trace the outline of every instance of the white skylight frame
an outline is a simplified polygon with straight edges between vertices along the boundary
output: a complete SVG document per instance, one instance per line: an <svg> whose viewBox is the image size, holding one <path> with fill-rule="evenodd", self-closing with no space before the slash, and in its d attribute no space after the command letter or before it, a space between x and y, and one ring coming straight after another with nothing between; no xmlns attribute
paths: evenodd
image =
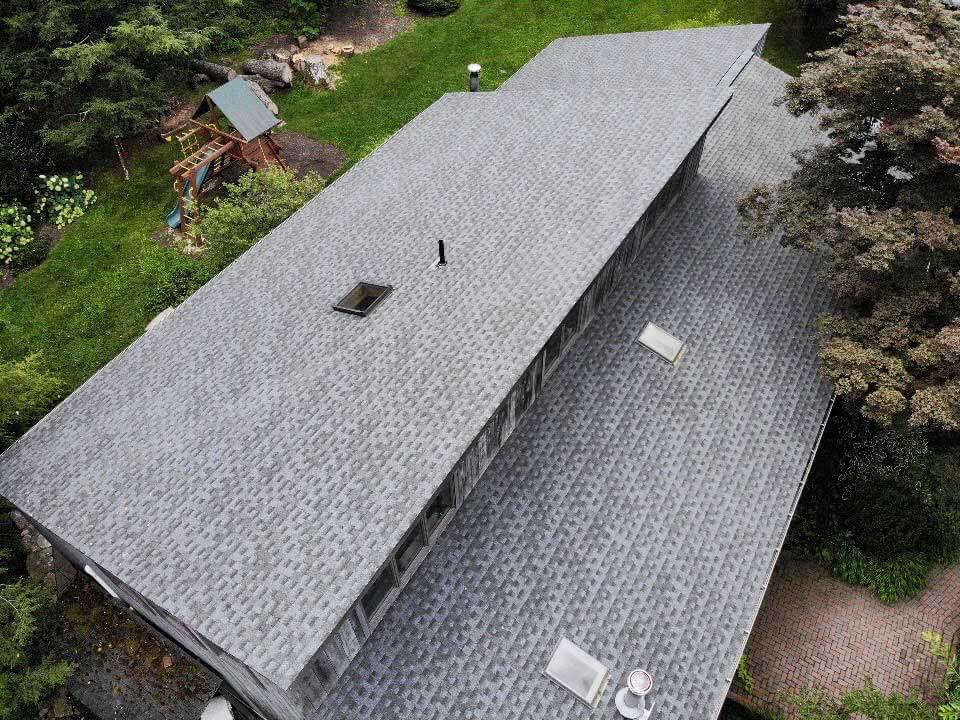
<svg viewBox="0 0 960 720"><path fill-rule="evenodd" d="M676 368L686 350L686 344L681 340L654 323L648 322L638 337L636 341Z"/></svg>
<svg viewBox="0 0 960 720"><path fill-rule="evenodd" d="M557 685L572 693L579 701L591 708L597 708L610 679L610 672L608 668L565 637L559 642L544 671L544 675Z"/></svg>

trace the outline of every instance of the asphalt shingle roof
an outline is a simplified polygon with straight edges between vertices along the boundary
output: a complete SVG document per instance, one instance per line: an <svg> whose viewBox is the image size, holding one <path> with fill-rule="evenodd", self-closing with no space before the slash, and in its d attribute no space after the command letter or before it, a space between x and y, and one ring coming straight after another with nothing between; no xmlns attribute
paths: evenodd
<svg viewBox="0 0 960 720"><path fill-rule="evenodd" d="M713 720L725 694L768 581L829 402L830 386L820 375L812 322L825 307L826 295L812 257L769 242L745 243L734 206L738 195L756 183L784 177L792 168L791 152L818 139L812 119L793 117L774 104L787 77L763 61L753 60L738 78L733 100L709 134L699 177L663 222L598 319L572 347L529 415L496 459L313 720L368 717L479 720L483 719L619 717L612 700L631 668L644 666L654 676L655 719ZM597 710L591 711L541 675L560 637L568 637L610 667L614 679ZM689 349L676 370L634 342L648 320L686 340Z"/></svg>
<svg viewBox="0 0 960 720"><path fill-rule="evenodd" d="M573 97L544 93L453 94L442 98L188 300L170 318L109 363L0 458L0 493L133 588L281 686L287 687L360 593L511 387L716 115L730 91L681 89L605 90ZM393 292L368 319L335 313L330 306L361 280L395 286ZM449 268L432 269L440 237L446 241Z"/></svg>
<svg viewBox="0 0 960 720"><path fill-rule="evenodd" d="M534 91L551 90L569 95L592 92L600 88L631 88L640 90L653 87L670 87L678 89L695 89L715 86L723 81L728 85L739 66L765 38L769 24L748 24L687 29L560 38L555 40L503 84L500 91Z"/></svg>

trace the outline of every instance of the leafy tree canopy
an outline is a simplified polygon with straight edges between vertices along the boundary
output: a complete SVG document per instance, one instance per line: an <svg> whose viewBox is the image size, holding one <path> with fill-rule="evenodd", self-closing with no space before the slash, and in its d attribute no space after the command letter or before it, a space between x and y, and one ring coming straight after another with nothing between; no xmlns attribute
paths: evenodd
<svg viewBox="0 0 960 720"><path fill-rule="evenodd" d="M958 223L960 176L960 15L935 0L880 0L872 5L851 5L841 20L838 46L819 52L787 86L786 105L793 114L817 113L828 141L798 156L798 168L790 179L776 186L760 186L741 199L740 208L750 230L759 237L781 230L784 244L823 255L836 309L822 319L822 361L839 394L857 403L863 415L887 425L902 417L915 426L960 431L960 227Z"/></svg>

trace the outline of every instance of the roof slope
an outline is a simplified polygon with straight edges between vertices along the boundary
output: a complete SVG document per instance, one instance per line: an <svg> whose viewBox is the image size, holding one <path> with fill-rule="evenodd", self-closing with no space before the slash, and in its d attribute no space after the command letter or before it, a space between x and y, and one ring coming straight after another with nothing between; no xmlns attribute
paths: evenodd
<svg viewBox="0 0 960 720"><path fill-rule="evenodd" d="M739 61L750 56L754 47L762 43L770 24L754 24L710 27L684 30L671 30L561 38L554 41L502 85L500 91L528 91L562 87L567 94L608 87L644 89L652 87L705 88L716 86Z"/></svg>
<svg viewBox="0 0 960 720"><path fill-rule="evenodd" d="M262 100L255 94L246 80L238 77L220 86L207 94L206 98L218 108L245 140L249 142L277 126L281 122L266 106Z"/></svg>
<svg viewBox="0 0 960 720"><path fill-rule="evenodd" d="M741 75L732 101L709 135L700 175L652 238L599 319L569 351L526 420L495 461L313 720L369 717L441 719L618 717L612 699L631 668L644 666L654 674L655 717L712 720L728 686L771 571L830 398L829 384L820 376L812 324L826 300L814 260L771 241L748 245L738 233L735 198L754 183L784 177L792 167L790 152L817 138L812 120L794 118L772 102L783 90L786 75L757 59ZM567 636L610 667L614 678L597 711L591 711L541 675L560 637ZM689 349L676 370L634 342L646 321L654 321L688 342Z"/></svg>
<svg viewBox="0 0 960 720"><path fill-rule="evenodd" d="M730 92L606 91L585 98L505 93L446 95L189 299L172 317L113 360L0 458L0 493L131 586L279 685L288 685L356 598L512 386L718 112ZM361 280L394 285L394 292L366 319L335 313L330 306ZM440 237L447 241L448 268L432 269Z"/></svg>

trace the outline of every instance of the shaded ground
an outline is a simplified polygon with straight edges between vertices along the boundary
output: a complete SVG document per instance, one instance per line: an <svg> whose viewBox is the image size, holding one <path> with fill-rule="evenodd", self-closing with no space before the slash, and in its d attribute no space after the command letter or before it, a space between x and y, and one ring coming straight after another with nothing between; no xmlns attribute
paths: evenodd
<svg viewBox="0 0 960 720"><path fill-rule="evenodd" d="M216 693L220 681L172 644L161 640L129 615L107 603L103 595L81 578L60 600L67 621L64 634L60 639L65 657L77 665L76 673L67 683L68 694L93 714L106 720L197 720L206 702Z"/></svg>
<svg viewBox="0 0 960 720"><path fill-rule="evenodd" d="M942 680L942 673L920 633L930 629L951 637L960 626L960 565L935 569L930 575L928 588L914 599L893 605L884 604L865 588L854 588L832 577L819 564L783 557L775 570L745 652L755 684L753 697L747 700L741 688L730 692L735 699L755 702L761 708L789 714L792 708L786 698L806 688L820 688L833 698L860 687L868 677L885 693L917 690L930 699Z"/></svg>
<svg viewBox="0 0 960 720"><path fill-rule="evenodd" d="M298 132L289 131L276 133L273 138L281 148L284 160L301 176L308 172L316 172L325 178L329 178L348 162L348 156L334 145L320 141Z"/></svg>
<svg viewBox="0 0 960 720"><path fill-rule="evenodd" d="M321 55L328 67L335 65L351 55L365 53L386 42L413 26L413 16L397 11L398 4L389 0L371 0L367 2L338 6L332 9L321 35L307 43L299 52L308 55ZM286 50L296 45L297 37L279 33L250 47L250 56L256 57L281 49ZM400 7L406 7L401 1ZM348 49L347 55L342 51Z"/></svg>
<svg viewBox="0 0 960 720"><path fill-rule="evenodd" d="M396 10L397 4L388 0L375 0L349 7L341 7L330 17L322 35L307 45L305 53L322 55L328 67L339 63L344 57L340 51L344 48L353 48L353 52L358 54L367 52L395 37L412 26L414 22L412 16L399 14Z"/></svg>

